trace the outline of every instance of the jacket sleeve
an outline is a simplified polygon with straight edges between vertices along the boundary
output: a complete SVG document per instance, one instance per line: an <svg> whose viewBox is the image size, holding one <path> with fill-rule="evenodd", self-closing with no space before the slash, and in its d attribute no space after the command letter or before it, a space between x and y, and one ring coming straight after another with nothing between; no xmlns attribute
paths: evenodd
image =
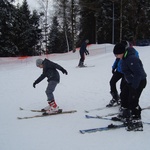
<svg viewBox="0 0 150 150"><path fill-rule="evenodd" d="M134 57L135 58L131 57L133 58L128 61L128 66L130 70L131 71L126 74L126 78L128 83L132 85L131 86L135 89L137 89L140 83L141 79L141 62L138 58Z"/></svg>
<svg viewBox="0 0 150 150"><path fill-rule="evenodd" d="M46 76L44 74L40 74L42 75L35 81L35 84L37 84L43 80Z"/></svg>
<svg viewBox="0 0 150 150"><path fill-rule="evenodd" d="M118 66L119 60L121 59L117 58L116 58L113 64L112 69L116 69Z"/></svg>
<svg viewBox="0 0 150 150"><path fill-rule="evenodd" d="M66 70L61 66L56 63L52 62L51 61L51 66L53 69L57 69L63 72L63 70Z"/></svg>

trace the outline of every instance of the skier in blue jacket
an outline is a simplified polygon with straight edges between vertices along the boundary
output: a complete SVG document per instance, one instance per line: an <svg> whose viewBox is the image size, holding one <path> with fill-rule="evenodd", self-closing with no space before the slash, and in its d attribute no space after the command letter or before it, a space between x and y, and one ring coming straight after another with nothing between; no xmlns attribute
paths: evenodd
<svg viewBox="0 0 150 150"><path fill-rule="evenodd" d="M116 85L119 80L121 79L120 87L120 91L122 91L122 89L125 83L123 74L121 68L121 60L120 58L116 58L114 63L112 67L112 74L113 74L111 78L109 84L110 82L110 94L112 95L112 99L110 100L109 104L106 105L106 107L111 107L116 104L119 105L120 105L120 100L118 92ZM127 41L122 40L121 42L125 47L127 49L131 49L129 42ZM138 56L138 52L136 52L137 54Z"/></svg>
<svg viewBox="0 0 150 150"><path fill-rule="evenodd" d="M111 107L116 104L120 105L118 104L120 104L119 96L116 85L119 80L121 79L120 89L122 89L123 83L123 72L122 74L120 66L121 60L118 58L117 57L112 67L112 74L113 74L109 83L110 83L110 93L112 96L112 98L107 106L106 104L106 107Z"/></svg>
<svg viewBox="0 0 150 150"><path fill-rule="evenodd" d="M124 79L124 76L121 68L121 64L122 60L120 58L116 58L114 63L112 67L112 72L113 74L110 81L110 93L112 96L112 98L107 106L106 104L106 107L111 107L115 105L115 104L120 105L121 102L120 97L118 93L117 87L116 86L117 82L121 79L120 88L120 92L121 92L123 88L126 83ZM131 46L130 45L128 41L126 41L122 40L121 43L122 44L126 47L124 48L130 50L128 51L133 50L135 52L135 56L139 57L138 51L137 51Z"/></svg>
<svg viewBox="0 0 150 150"><path fill-rule="evenodd" d="M113 52L116 57L122 60L121 63L121 69L123 73L126 83L122 90L120 95L122 111L120 113L117 117L125 122L127 132L128 131L143 131L143 125L141 119L141 109L139 105L139 99L143 90L146 86L147 82L146 78L147 76L144 70L143 65L139 57L136 56L135 51L132 47L132 49L126 49L124 45L121 43L119 43L115 45Z"/></svg>

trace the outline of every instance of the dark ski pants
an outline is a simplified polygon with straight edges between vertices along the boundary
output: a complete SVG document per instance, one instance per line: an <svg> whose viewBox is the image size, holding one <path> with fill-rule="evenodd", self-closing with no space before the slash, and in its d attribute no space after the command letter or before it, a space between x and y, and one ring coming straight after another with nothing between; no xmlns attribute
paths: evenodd
<svg viewBox="0 0 150 150"><path fill-rule="evenodd" d="M141 80L141 81L138 88L137 89L133 89L128 83L125 84L122 91L120 95L121 101L121 107L128 108L126 109L132 110L133 114L136 113L136 110L137 106L141 107L139 105L139 99L144 88L146 87L147 81L146 79L143 80ZM141 110L139 110L140 112L137 112L140 115L141 112Z"/></svg>
<svg viewBox="0 0 150 150"><path fill-rule="evenodd" d="M45 90L47 97L47 101L50 102L55 100L54 97L53 93L58 83L59 82L53 81L49 81L48 84L46 91Z"/></svg>
<svg viewBox="0 0 150 150"><path fill-rule="evenodd" d="M84 52L80 52L80 62L84 62L85 58Z"/></svg>
<svg viewBox="0 0 150 150"><path fill-rule="evenodd" d="M124 85L124 81L123 74L117 71L113 74L113 75L110 81L110 92L116 94L118 93L116 86L116 83L121 79L122 79L120 85L120 87L121 91Z"/></svg>

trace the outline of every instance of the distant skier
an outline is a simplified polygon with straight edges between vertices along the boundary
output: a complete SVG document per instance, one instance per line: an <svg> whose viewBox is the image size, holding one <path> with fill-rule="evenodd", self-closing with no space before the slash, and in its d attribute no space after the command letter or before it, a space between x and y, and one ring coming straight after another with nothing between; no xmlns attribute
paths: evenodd
<svg viewBox="0 0 150 150"><path fill-rule="evenodd" d="M86 49L87 45L89 42L89 40L88 39L84 41L81 46L79 51L80 55L80 58L78 66L81 67L85 67L84 62L85 58L85 54L88 55L89 55L89 51Z"/></svg>
<svg viewBox="0 0 150 150"><path fill-rule="evenodd" d="M35 88L38 83L42 81L45 77L47 77L48 85L46 91L45 91L47 96L47 100L49 105L43 109L41 110L43 111L47 111L45 112L49 114L55 112L56 112L60 109L59 108L56 103L55 100L53 93L57 85L60 81L60 76L58 71L57 70L57 69L61 71L62 71L62 73L67 75L68 74L66 70L64 68L57 64L47 59L41 60L43 59L37 59L36 62L36 66L43 69L43 72L39 78L33 83L33 87Z"/></svg>

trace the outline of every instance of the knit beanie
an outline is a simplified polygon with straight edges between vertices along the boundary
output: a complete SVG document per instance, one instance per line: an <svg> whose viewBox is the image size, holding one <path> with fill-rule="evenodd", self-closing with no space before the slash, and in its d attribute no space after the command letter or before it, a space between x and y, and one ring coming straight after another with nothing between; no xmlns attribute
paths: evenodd
<svg viewBox="0 0 150 150"><path fill-rule="evenodd" d="M37 59L36 61L36 65L38 68L41 64L42 65L43 60L41 59Z"/></svg>
<svg viewBox="0 0 150 150"><path fill-rule="evenodd" d="M114 54L123 54L125 51L125 45L120 43L117 43L114 48L113 51Z"/></svg>

